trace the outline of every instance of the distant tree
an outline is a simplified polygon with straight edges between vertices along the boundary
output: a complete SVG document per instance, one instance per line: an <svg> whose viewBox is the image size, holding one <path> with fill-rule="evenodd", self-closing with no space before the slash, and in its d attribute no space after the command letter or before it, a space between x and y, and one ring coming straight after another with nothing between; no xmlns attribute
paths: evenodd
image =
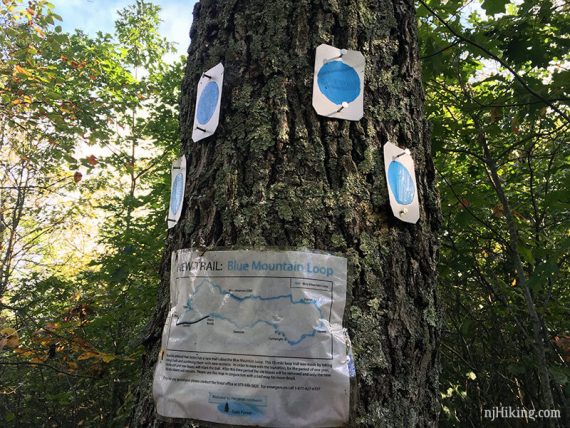
<svg viewBox="0 0 570 428"><path fill-rule="evenodd" d="M471 2L469 14L460 0L444 2L422 0L419 12L428 117L433 124L433 143L440 183L444 224L440 268L441 293L446 315L442 345L442 423L454 426L469 423L479 426L487 425L483 410L501 406L524 409L552 409L560 411L560 418L540 421L546 426L569 426L570 418L569 317L570 242L567 236L570 193L567 163L569 154L569 99L568 40L561 36L570 23L567 3L545 0Z"/></svg>
<svg viewBox="0 0 570 428"><path fill-rule="evenodd" d="M74 227L73 219L78 207L71 204L57 202L59 192L73 192L82 179L81 166L92 167L87 159L78 159L73 155L79 140L95 142L109 135L105 121L112 116L109 108L111 93L127 83L128 75L117 67L118 54L104 38L94 42L80 33L72 35L62 33L61 27L55 24L59 18L52 10L48 2L41 0L31 1L24 5L21 0L6 0L0 6L0 55L2 59L0 67L0 189L2 196L2 207L0 214L0 297L4 295L14 272L33 271L41 256L54 251L54 237L66 229Z"/></svg>
<svg viewBox="0 0 570 428"><path fill-rule="evenodd" d="M141 348L138 336L154 302L160 253L159 247L165 234L164 219L169 180L168 167L178 142L177 103L183 63L165 64L163 56L172 50L171 44L158 35L159 8L141 0L119 12L116 39L105 33L90 37L81 32L64 34L49 3L39 0L24 4L20 1L0 2L0 56L0 186L0 392L0 426L122 426L132 400L131 379L135 378Z"/></svg>

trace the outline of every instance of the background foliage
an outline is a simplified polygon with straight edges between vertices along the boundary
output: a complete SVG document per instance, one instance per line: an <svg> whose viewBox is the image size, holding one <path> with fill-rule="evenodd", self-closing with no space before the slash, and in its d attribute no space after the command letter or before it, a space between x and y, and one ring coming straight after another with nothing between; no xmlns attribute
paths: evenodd
<svg viewBox="0 0 570 428"><path fill-rule="evenodd" d="M442 404L441 425L486 426L483 410L503 406L524 409L560 409L563 419L550 422L568 427L570 388L570 300L568 258L569 254L568 129L569 70L568 5L562 2L542 0L519 1L448 2L422 1L418 9L428 115L433 127L433 147L439 176L444 228L441 244L440 289L444 307L441 390ZM502 424L517 426L530 421L502 420Z"/></svg>
<svg viewBox="0 0 570 428"><path fill-rule="evenodd" d="M162 59L173 47L158 34L159 8L146 1L138 0L119 13L115 34L63 33L51 5L46 0L2 0L0 7L0 305L0 426L123 426L127 423L146 321L154 304L169 192L169 166L178 149L178 94L184 60L168 65ZM444 311L441 384L442 426L486 426L483 410L498 406L562 410L562 418L551 423L570 426L570 322L568 197L569 57L569 7L562 1L542 0L418 1L420 52L423 61L427 116L432 125L433 149L439 176L444 228L441 240L440 294ZM526 421L504 420L515 427Z"/></svg>
<svg viewBox="0 0 570 428"><path fill-rule="evenodd" d="M0 267L0 396L0 425L31 426L125 426L139 361L144 324L154 305L160 256L165 235L164 220L169 190L169 167L178 146L177 104L183 60L168 65L161 59L174 48L158 34L159 7L140 0L120 12L114 35L100 33L93 39L80 31L66 35L57 24L59 19L48 2L41 0L25 3L5 0L0 10L0 47L3 60L0 70L1 185L2 189Z"/></svg>

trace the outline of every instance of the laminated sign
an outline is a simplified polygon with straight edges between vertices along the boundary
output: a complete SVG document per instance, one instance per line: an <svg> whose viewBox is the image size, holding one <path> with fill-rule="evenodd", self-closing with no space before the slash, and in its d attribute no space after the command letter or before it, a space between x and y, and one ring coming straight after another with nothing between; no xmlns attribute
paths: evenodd
<svg viewBox="0 0 570 428"><path fill-rule="evenodd" d="M347 333L341 326L346 297L347 263L345 258L307 252L285 251L210 251L205 253L189 250L180 250L172 255L171 284L171 307L163 332L161 350L154 377L153 392L158 414L168 418L185 418L222 424L276 427L331 427L346 424L349 414L349 378L354 370Z"/></svg>

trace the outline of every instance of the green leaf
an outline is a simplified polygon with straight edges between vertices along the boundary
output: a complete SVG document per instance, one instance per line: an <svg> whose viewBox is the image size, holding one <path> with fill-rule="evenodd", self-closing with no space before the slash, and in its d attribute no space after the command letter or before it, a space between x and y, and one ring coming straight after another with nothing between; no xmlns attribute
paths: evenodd
<svg viewBox="0 0 570 428"><path fill-rule="evenodd" d="M548 279L553 277L559 270L557 264L551 262L547 262L537 266L532 276L529 280L527 284L533 291L537 291L543 288L543 286L547 283Z"/></svg>
<svg viewBox="0 0 570 428"><path fill-rule="evenodd" d="M476 326L476 322L470 319L465 319L461 325L460 330L462 335L466 337L472 336L475 330Z"/></svg>
<svg viewBox="0 0 570 428"><path fill-rule="evenodd" d="M532 252L530 248L521 245L521 246L518 247L518 251L522 258L529 263L534 265L535 263L535 259Z"/></svg>
<svg viewBox="0 0 570 428"><path fill-rule="evenodd" d="M511 364L507 366L507 370L511 373L515 375L523 375L527 370L525 366L523 365L515 364Z"/></svg>
<svg viewBox="0 0 570 428"><path fill-rule="evenodd" d="M551 367L549 367L549 371L553 378L553 380L563 385L567 384L569 381L570 371L566 368L555 366Z"/></svg>
<svg viewBox="0 0 570 428"><path fill-rule="evenodd" d="M504 13L506 9L506 6L509 2L509 0L484 0L481 6L485 11L488 15L494 15L500 13Z"/></svg>

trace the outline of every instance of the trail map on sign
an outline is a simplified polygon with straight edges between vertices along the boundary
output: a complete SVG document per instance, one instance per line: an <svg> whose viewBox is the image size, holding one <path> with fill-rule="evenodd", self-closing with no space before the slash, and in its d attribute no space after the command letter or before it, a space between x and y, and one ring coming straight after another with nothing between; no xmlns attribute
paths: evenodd
<svg viewBox="0 0 570 428"><path fill-rule="evenodd" d="M199 278L193 294L187 299L183 310L175 321L175 327L184 326L195 331L183 329L171 329L168 346L170 349L172 337L180 344L179 336L193 335L196 339L183 344L183 350L189 351L222 353L227 351L228 344L232 344L232 353L266 356L287 356L332 359L332 337L329 328L332 303L332 282L312 279L279 277L270 277L258 278L243 287L244 279L240 277L226 277L222 278Z"/></svg>
<svg viewBox="0 0 570 428"><path fill-rule="evenodd" d="M164 328L161 356L156 369L153 390L159 414L170 418L186 418L235 425L321 427L342 425L348 420L349 376L354 370L347 348L347 336L342 324L346 290L346 259L329 255L292 251L214 251L201 254L186 249L173 254L171 276L171 309Z"/></svg>

